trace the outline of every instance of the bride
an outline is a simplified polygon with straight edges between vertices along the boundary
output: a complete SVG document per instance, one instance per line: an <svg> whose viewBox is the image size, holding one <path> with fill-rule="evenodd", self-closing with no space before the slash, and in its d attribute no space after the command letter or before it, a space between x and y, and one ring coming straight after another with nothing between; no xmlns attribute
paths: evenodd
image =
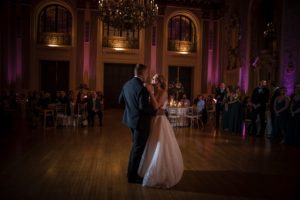
<svg viewBox="0 0 300 200"><path fill-rule="evenodd" d="M143 177L143 181L142 185L144 186L162 188L169 188L177 184L180 180L182 176L183 172L183 161L180 149L177 142L173 129L166 116L164 115L157 115L153 117L151 122L150 133L139 167L138 174ZM156 74L152 79L152 83L155 88L155 93L152 85L146 85L147 88L150 94L150 99L152 104L155 109L166 109L167 101L167 97L166 84L164 77Z"/></svg>

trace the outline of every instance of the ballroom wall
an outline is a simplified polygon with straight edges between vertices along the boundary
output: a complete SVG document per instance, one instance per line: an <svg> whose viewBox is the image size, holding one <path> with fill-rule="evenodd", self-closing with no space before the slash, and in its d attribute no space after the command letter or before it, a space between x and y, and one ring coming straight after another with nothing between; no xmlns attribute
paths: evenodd
<svg viewBox="0 0 300 200"><path fill-rule="evenodd" d="M193 73L191 78L192 84L192 97L202 93L207 94L212 93L219 82L223 81L229 85L239 85L246 93L250 93L260 79L274 80L288 87L290 92L294 84L299 81L299 26L294 25L299 21L299 1L267 0L225 0L220 8L194 6L188 1L178 1L178 5L160 4L159 17L155 25L140 31L140 49L128 49L124 51L118 51L102 46L102 24L97 15L97 1L93 0L7 0L1 2L0 62L1 66L0 73L0 89L12 88L19 91L36 90L41 89L41 60L58 61L67 61L69 65L69 89L76 90L80 83L86 83L91 89L104 90L104 84L104 73L105 63L131 64L142 63L150 66L150 76L156 72L164 74L168 79L168 66L192 67ZM70 11L73 24L72 29L71 46L52 47L37 44L37 17L41 9L52 3L62 5ZM167 25L170 18L178 14L186 16L192 20L195 25L197 38L196 47L197 51L186 54L168 51L167 47L168 29ZM266 29L266 24L269 20L273 23L275 30L272 36L266 39L263 33ZM155 38L155 43L151 42Z"/></svg>

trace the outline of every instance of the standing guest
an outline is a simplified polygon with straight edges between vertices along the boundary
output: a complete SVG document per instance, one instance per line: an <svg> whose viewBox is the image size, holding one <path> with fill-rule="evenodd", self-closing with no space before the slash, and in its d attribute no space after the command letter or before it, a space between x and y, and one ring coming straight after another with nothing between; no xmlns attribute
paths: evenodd
<svg viewBox="0 0 300 200"><path fill-rule="evenodd" d="M223 106L222 115L222 129L226 131L230 130L229 129L230 117L231 108L231 104L229 104L231 98L232 92L231 94L232 88L231 86L230 86L226 88L226 94L223 100L224 108Z"/></svg>
<svg viewBox="0 0 300 200"><path fill-rule="evenodd" d="M295 92L291 101L290 110L291 119L290 120L288 124L287 133L287 140L286 142L287 144L291 144L295 146L300 147L300 105L300 84L297 84L295 88Z"/></svg>
<svg viewBox="0 0 300 200"><path fill-rule="evenodd" d="M259 84L258 87L255 88L252 94L252 98L251 100L254 105L254 112L253 117L251 121L253 128L251 133L258 136L264 136L266 124L265 119L265 114L267 105L269 98L269 90L267 87L267 82L266 80L262 80ZM256 124L257 116L259 116L260 122L260 130L258 134L258 135L257 134L257 126Z"/></svg>
<svg viewBox="0 0 300 200"><path fill-rule="evenodd" d="M280 95L280 91L279 86L277 86L276 82L272 82L271 85L271 93L270 104L269 109L270 107L271 121L271 139L274 135L274 130L273 132L275 125L275 117L276 117L274 109L274 102L276 98Z"/></svg>
<svg viewBox="0 0 300 200"><path fill-rule="evenodd" d="M104 96L102 92L103 91L98 91L96 92L97 94L98 99L99 98L102 108L103 111L104 107Z"/></svg>
<svg viewBox="0 0 300 200"><path fill-rule="evenodd" d="M236 87L231 94L228 103L230 108L229 119L229 131L233 133L236 133L240 134L242 131L242 106L240 92L240 88L238 87Z"/></svg>
<svg viewBox="0 0 300 200"><path fill-rule="evenodd" d="M95 114L97 114L99 119L99 125L102 126L102 117L103 119L102 107L103 101L102 104L99 97L98 97L96 92L92 92L90 98L89 96L87 104L88 114L88 119L89 125L94 126L94 118Z"/></svg>
<svg viewBox="0 0 300 200"><path fill-rule="evenodd" d="M224 99L226 96L225 83L220 83L219 87L216 89L215 96L216 101L217 99L216 106L216 128L219 128L220 118L220 113L223 111L224 107Z"/></svg>
<svg viewBox="0 0 300 200"><path fill-rule="evenodd" d="M275 120L274 133L274 137L271 139L276 139L280 138L280 135L281 133L282 143L285 143L286 137L287 128L288 116L288 109L290 101L290 99L286 94L286 89L285 87L281 87L280 90L280 94L279 96L275 98L273 107L275 114Z"/></svg>
<svg viewBox="0 0 300 200"><path fill-rule="evenodd" d="M246 131L247 134L251 132L252 128L252 124L250 123L249 123L253 117L253 112L254 108L252 102L251 103L251 98L248 96L246 96L243 100L243 120L245 121L245 125Z"/></svg>

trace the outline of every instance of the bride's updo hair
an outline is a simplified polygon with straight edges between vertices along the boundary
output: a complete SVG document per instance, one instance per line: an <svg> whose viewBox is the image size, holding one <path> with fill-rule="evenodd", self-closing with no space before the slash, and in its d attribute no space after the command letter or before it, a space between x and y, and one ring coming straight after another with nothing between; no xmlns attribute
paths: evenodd
<svg viewBox="0 0 300 200"><path fill-rule="evenodd" d="M154 80L158 80L157 81L160 85L160 86L162 89L166 89L166 82L165 78L161 75L159 74L155 74L153 77Z"/></svg>

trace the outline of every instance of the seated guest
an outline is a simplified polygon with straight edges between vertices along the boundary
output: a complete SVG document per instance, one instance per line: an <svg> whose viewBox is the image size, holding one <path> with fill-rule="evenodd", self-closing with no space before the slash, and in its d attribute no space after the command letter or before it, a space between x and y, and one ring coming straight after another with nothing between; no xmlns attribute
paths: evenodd
<svg viewBox="0 0 300 200"><path fill-rule="evenodd" d="M47 92L45 93L41 93L42 96L41 96L39 100L38 105L40 108L44 109L48 108L48 105L52 103L51 98L51 94Z"/></svg>
<svg viewBox="0 0 300 200"><path fill-rule="evenodd" d="M80 92L78 92L74 108L74 113L77 114L82 114L83 111L84 113L84 107L86 103L86 99L84 93Z"/></svg>
<svg viewBox="0 0 300 200"><path fill-rule="evenodd" d="M188 99L187 98L186 94L183 94L181 100L180 101L183 106L186 107L190 106L190 100Z"/></svg>
<svg viewBox="0 0 300 200"><path fill-rule="evenodd" d="M99 118L99 125L102 126L102 121L103 115L102 110L103 98L101 101L99 97L98 97L96 92L92 92L91 96L89 97L87 106L88 110L88 120L90 125L93 126L94 126L94 118L95 114L97 114Z"/></svg>
<svg viewBox="0 0 300 200"><path fill-rule="evenodd" d="M60 103L61 99L61 91L56 91L56 95L53 97L52 102L58 104L56 103Z"/></svg>
<svg viewBox="0 0 300 200"><path fill-rule="evenodd" d="M207 97L206 104L206 108L208 112L215 112L216 103L215 102L212 95L210 95Z"/></svg>
<svg viewBox="0 0 300 200"><path fill-rule="evenodd" d="M76 117L80 118L79 122L78 124L82 126L86 126L87 124L87 119L86 121L87 117L86 104L86 99L84 93L80 92L78 92L76 102L74 108L74 113L79 116Z"/></svg>
<svg viewBox="0 0 300 200"><path fill-rule="evenodd" d="M199 113L202 113L205 107L205 100L203 95L200 95L198 101L196 105L197 109L198 114Z"/></svg>
<svg viewBox="0 0 300 200"><path fill-rule="evenodd" d="M203 95L200 95L199 98L198 103L197 101L196 107L198 114L202 117L198 120L202 120L202 121L205 127L205 123L206 124L208 119L206 107L206 101Z"/></svg>
<svg viewBox="0 0 300 200"><path fill-rule="evenodd" d="M201 96L200 94L198 95L197 96L194 100L193 103L193 105L197 105L197 103L199 100Z"/></svg>
<svg viewBox="0 0 300 200"><path fill-rule="evenodd" d="M65 91L60 91L60 96L58 104L59 103L64 104L68 104L69 100L67 95L66 95Z"/></svg>

